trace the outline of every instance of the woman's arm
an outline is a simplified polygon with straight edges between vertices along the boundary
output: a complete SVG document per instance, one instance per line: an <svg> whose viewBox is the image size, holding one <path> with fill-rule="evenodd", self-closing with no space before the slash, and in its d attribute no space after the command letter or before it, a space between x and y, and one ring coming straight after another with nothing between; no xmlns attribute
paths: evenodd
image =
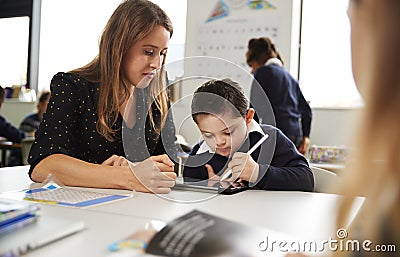
<svg viewBox="0 0 400 257"><path fill-rule="evenodd" d="M41 160L34 168L31 175L32 180L39 182L44 181L50 173L59 181L63 184L70 186L76 186L100 188L112 188L134 190L141 192L164 193L169 193L175 183L176 175L173 171L173 164L166 155L154 156L147 159L134 165L112 166L105 164L93 164L62 154L53 154Z"/></svg>
<svg viewBox="0 0 400 257"><path fill-rule="evenodd" d="M31 175L32 180L36 182L43 182L50 173L59 181L64 184L70 186L79 186L101 188L110 188L131 189L135 188L135 183L137 183L134 178L130 169L129 166L112 166L89 163L63 154L53 154L41 160L34 168Z"/></svg>

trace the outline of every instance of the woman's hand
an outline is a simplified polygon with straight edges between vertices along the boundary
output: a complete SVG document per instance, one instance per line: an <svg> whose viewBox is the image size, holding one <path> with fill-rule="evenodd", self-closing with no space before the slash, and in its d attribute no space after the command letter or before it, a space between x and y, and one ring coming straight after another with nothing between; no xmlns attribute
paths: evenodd
<svg viewBox="0 0 400 257"><path fill-rule="evenodd" d="M102 163L102 165L117 166L128 166L129 164L129 162L125 157L116 155L113 155L110 157Z"/></svg>
<svg viewBox="0 0 400 257"><path fill-rule="evenodd" d="M158 193L162 194L165 193L169 193L171 189L175 184L176 174L174 171L174 163L165 155L154 156L150 157L143 161L134 164L128 161L130 167L133 174L138 180L139 184L135 189L136 191Z"/></svg>
<svg viewBox="0 0 400 257"><path fill-rule="evenodd" d="M253 182L253 183L257 181L259 170L259 166L253 159L250 154L240 152L236 152L233 156L231 161L229 162L228 166L228 170L230 169L232 170L232 174L231 178L227 179L227 181L233 182L239 179L244 181Z"/></svg>
<svg viewBox="0 0 400 257"><path fill-rule="evenodd" d="M169 193L171 189L175 184L176 175L174 171L174 163L165 155L153 156L141 162L133 163L129 161L125 158L117 155L113 155L102 163L102 165L115 166L129 166L132 173L135 177L137 181L134 184L134 189L141 192L164 193Z"/></svg>

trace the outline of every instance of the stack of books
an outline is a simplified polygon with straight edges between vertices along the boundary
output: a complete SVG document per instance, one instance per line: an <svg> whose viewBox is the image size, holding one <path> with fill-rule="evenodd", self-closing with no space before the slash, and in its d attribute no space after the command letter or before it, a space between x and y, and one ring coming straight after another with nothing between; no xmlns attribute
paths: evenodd
<svg viewBox="0 0 400 257"><path fill-rule="evenodd" d="M0 235L14 230L35 222L37 220L39 207L35 204L5 199L0 199Z"/></svg>

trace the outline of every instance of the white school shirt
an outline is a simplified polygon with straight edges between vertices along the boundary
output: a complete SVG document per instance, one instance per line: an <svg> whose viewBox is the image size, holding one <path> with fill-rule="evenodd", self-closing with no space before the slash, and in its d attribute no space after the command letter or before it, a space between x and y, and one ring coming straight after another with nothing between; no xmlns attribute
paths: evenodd
<svg viewBox="0 0 400 257"><path fill-rule="evenodd" d="M265 66L272 64L276 64L282 67L283 65L281 61L282 60L280 60L277 58L270 58L270 60L269 58L265 64Z"/></svg>

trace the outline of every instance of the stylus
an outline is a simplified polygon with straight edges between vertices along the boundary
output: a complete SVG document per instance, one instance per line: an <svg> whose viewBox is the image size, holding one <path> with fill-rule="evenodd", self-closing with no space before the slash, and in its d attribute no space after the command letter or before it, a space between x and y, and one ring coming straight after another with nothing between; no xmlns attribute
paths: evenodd
<svg viewBox="0 0 400 257"><path fill-rule="evenodd" d="M252 154L266 139L270 136L267 134L265 134L257 143L252 146L254 147L251 147L247 153L248 154ZM232 174L232 170L230 168L222 177L220 180L221 181L225 180Z"/></svg>

